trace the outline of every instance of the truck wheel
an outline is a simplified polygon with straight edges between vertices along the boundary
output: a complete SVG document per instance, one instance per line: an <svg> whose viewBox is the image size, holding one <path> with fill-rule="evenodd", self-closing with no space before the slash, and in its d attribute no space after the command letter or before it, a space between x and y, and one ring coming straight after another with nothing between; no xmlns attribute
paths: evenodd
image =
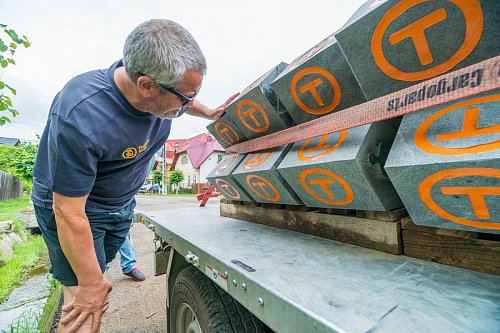
<svg viewBox="0 0 500 333"><path fill-rule="evenodd" d="M188 267L180 272L173 287L172 296L170 307L170 332L175 333L265 333L264 324L260 321L230 296L194 267Z"/></svg>

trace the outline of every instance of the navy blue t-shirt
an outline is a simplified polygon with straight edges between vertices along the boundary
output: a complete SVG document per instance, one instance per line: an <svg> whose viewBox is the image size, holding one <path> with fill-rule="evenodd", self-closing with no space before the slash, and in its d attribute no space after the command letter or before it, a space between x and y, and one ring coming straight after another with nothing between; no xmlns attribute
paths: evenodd
<svg viewBox="0 0 500 333"><path fill-rule="evenodd" d="M46 126L41 139L33 173L34 177L31 199L35 205L52 208L52 191L68 197L78 197L89 194L85 210L91 212L112 212L120 209L131 201L147 177L148 165L155 152L159 150L168 137L171 126L171 120L163 120L149 113L137 110L128 102L119 90L114 80L114 70L123 64L119 61L106 70L93 71L79 75L68 82L55 98L51 106Z"/></svg>

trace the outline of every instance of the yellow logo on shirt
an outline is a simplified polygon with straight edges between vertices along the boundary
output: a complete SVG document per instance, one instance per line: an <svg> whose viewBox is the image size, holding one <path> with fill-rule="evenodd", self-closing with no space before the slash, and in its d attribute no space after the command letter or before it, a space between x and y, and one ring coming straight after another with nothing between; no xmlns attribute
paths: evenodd
<svg viewBox="0 0 500 333"><path fill-rule="evenodd" d="M134 147L130 147L123 151L122 156L123 158L127 159L131 159L136 157L138 153L137 149Z"/></svg>
<svg viewBox="0 0 500 333"><path fill-rule="evenodd" d="M139 146L139 153L143 152L147 147L148 142L149 144L149 138L143 145Z"/></svg>

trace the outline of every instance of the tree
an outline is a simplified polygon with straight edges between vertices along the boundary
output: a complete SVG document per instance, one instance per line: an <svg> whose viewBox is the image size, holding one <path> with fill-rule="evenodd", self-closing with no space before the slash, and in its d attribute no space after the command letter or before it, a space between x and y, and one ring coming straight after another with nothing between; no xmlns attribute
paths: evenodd
<svg viewBox="0 0 500 333"><path fill-rule="evenodd" d="M184 180L184 173L180 170L174 170L174 171L170 173L169 182L169 183L173 185L177 185L176 188L176 192L178 195L178 191L179 189L178 184Z"/></svg>
<svg viewBox="0 0 500 333"><path fill-rule="evenodd" d="M160 184L162 181L162 173L160 171L154 170L152 172L153 176L152 181L154 184Z"/></svg>
<svg viewBox="0 0 500 333"><path fill-rule="evenodd" d="M0 145L0 169L13 175L16 179L24 182L24 189L28 192L31 188L33 173L33 169L38 148L38 145L24 142L17 146L4 145Z"/></svg>
<svg viewBox="0 0 500 333"><path fill-rule="evenodd" d="M21 39L13 29L7 29L7 25L0 23L0 29L3 29L4 35L0 35L0 64L1 68L5 68L10 65L15 65L15 61L12 57L15 53L18 45L22 45L26 48L30 47L30 43L24 35ZM13 118L20 114L19 112L13 108L11 97L4 92L3 89L8 89L12 95L16 95L16 90L11 86L4 82L0 76L0 112L10 112ZM4 115L0 115L0 126L3 126L6 122L10 123L11 122L10 118ZM5 41L1 37L6 37L12 41ZM3 55L6 51L8 55Z"/></svg>

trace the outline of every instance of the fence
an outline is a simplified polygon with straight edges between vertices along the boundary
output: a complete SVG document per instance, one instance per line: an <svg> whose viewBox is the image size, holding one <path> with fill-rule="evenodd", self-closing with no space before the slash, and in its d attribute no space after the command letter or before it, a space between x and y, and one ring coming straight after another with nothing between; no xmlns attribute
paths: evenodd
<svg viewBox="0 0 500 333"><path fill-rule="evenodd" d="M4 171L0 171L0 201L12 199L19 198L23 196L23 182L15 181L12 175Z"/></svg>

